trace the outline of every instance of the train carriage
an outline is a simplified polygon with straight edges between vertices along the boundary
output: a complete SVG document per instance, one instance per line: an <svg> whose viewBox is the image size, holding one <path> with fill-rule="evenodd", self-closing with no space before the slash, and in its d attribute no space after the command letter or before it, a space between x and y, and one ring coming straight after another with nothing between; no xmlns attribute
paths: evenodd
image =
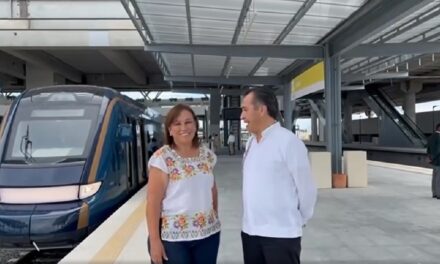
<svg viewBox="0 0 440 264"><path fill-rule="evenodd" d="M73 247L90 233L124 202L147 182L147 131L161 131L160 116L155 112L120 94L112 89L92 86L72 86L66 85L31 89L26 91L15 100L5 118L1 128L0 155L0 248L30 248L47 249Z"/></svg>

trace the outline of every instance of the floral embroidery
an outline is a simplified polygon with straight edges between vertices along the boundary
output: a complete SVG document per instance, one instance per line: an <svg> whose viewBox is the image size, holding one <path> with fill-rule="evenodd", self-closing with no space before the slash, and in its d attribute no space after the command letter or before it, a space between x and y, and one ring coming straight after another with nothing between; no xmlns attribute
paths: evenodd
<svg viewBox="0 0 440 264"><path fill-rule="evenodd" d="M176 168L174 169L170 172L170 173L169 177L171 181L177 181L181 179L182 178L178 169Z"/></svg>
<svg viewBox="0 0 440 264"><path fill-rule="evenodd" d="M165 161L167 166L170 167L174 166L175 165L175 161L170 157L167 157Z"/></svg>
<svg viewBox="0 0 440 264"><path fill-rule="evenodd" d="M168 217L164 216L163 218L162 216L162 220L161 227L163 229L167 229L169 228L169 224Z"/></svg>
<svg viewBox="0 0 440 264"><path fill-rule="evenodd" d="M221 224L214 210L211 209L210 211L194 213L192 218L187 215L183 214L172 216L162 216L162 225L161 236L163 240L172 241L185 241L195 239L199 239L204 238L219 231L221 227ZM173 225L168 225L168 219L173 219ZM192 225L187 224L189 220L192 220Z"/></svg>
<svg viewBox="0 0 440 264"><path fill-rule="evenodd" d="M207 158L207 159L210 165L211 169L213 169L213 165L215 160L214 161L214 156L209 152L208 151Z"/></svg>
<svg viewBox="0 0 440 264"><path fill-rule="evenodd" d="M197 166L200 171L204 173L209 173L210 169L207 163L203 162L201 164L200 162Z"/></svg>
<svg viewBox="0 0 440 264"><path fill-rule="evenodd" d="M200 152L198 157L188 158L182 158L176 153L168 146L164 146L154 153L154 156L162 156L168 169L169 173L169 178L171 182L177 182L177 181L190 178L200 173L203 174L211 174L215 160L215 155L211 152L205 147L200 147Z"/></svg>
<svg viewBox="0 0 440 264"><path fill-rule="evenodd" d="M203 228L206 226L206 218L204 214L202 213L197 213L193 219L193 225L194 227Z"/></svg>
<svg viewBox="0 0 440 264"><path fill-rule="evenodd" d="M186 173L186 177L188 178L195 175L196 174L194 168L195 170L194 166L193 166L189 164L184 164L183 167L184 172Z"/></svg>
<svg viewBox="0 0 440 264"><path fill-rule="evenodd" d="M162 214L161 231L161 239L168 241L185 241L205 238L220 231L221 225L217 215L212 208L199 209L195 208L190 211L182 211L183 208L177 211L167 209L167 215L163 210ZM198 157L183 158L169 146L164 146L154 154L158 158L162 159L162 163L168 171L169 183L168 187L171 193L182 188L180 181L191 180L185 184L193 185L192 180L196 185L199 180L205 181L206 177L213 177L212 172L216 157L217 156L204 146L200 147ZM190 203L195 198L190 194L186 197L174 197L177 199L181 199Z"/></svg>
<svg viewBox="0 0 440 264"><path fill-rule="evenodd" d="M187 217L184 215L177 215L175 218L173 226L175 227L173 228L179 229L181 231L188 228L188 224Z"/></svg>

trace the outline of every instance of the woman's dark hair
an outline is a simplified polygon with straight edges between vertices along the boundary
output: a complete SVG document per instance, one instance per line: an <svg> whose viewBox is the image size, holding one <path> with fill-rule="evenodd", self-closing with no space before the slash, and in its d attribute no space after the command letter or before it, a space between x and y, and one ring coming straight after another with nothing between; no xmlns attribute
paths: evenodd
<svg viewBox="0 0 440 264"><path fill-rule="evenodd" d="M187 111L190 112L194 120L196 127L195 135L192 141L193 145L193 147L199 147L199 143L198 132L197 134L199 127L198 120L194 112L190 106L183 104L178 104L171 108L166 117L165 122L165 132L164 130L165 138L165 142L170 146L174 146L175 144L173 137L171 136L169 131L172 124L183 111Z"/></svg>
<svg viewBox="0 0 440 264"><path fill-rule="evenodd" d="M253 104L256 106L257 104L261 104L266 106L268 113L269 116L276 120L278 119L279 111L278 101L274 92L267 88L263 88L257 87L259 88L252 88L246 91L242 96L246 96L252 93L254 94L254 100Z"/></svg>

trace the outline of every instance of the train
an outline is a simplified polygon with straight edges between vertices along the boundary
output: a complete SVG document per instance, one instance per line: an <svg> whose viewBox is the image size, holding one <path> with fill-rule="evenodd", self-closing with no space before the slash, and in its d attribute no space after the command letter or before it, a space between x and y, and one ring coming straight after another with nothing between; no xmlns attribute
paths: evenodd
<svg viewBox="0 0 440 264"><path fill-rule="evenodd" d="M23 92L11 105L0 128L0 248L58 249L73 248L97 227L132 195L147 183L148 139L151 135L158 136L163 128L161 116L156 112L110 88L81 85L64 85L29 89Z"/></svg>

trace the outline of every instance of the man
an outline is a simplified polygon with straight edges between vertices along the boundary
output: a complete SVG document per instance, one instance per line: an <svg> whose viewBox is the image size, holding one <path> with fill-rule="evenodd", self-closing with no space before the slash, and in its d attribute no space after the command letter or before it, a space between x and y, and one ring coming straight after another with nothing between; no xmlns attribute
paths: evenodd
<svg viewBox="0 0 440 264"><path fill-rule="evenodd" d="M306 147L292 132L282 127L276 120L279 111L276 96L268 89L257 88L249 90L244 94L241 118L247 125L247 129L252 134L247 143L243 163L243 209L242 244L245 264L300 264L300 259L302 228L312 216L317 194L317 191L312 179Z"/></svg>
<svg viewBox="0 0 440 264"><path fill-rule="evenodd" d="M227 143L229 148L229 155L234 155L235 153L235 136L231 131L228 137Z"/></svg>
<svg viewBox="0 0 440 264"><path fill-rule="evenodd" d="M440 199L440 124L437 124L436 129L436 130L431 136L428 141L427 150L428 155L430 162L433 166L432 185L431 184L433 198Z"/></svg>

